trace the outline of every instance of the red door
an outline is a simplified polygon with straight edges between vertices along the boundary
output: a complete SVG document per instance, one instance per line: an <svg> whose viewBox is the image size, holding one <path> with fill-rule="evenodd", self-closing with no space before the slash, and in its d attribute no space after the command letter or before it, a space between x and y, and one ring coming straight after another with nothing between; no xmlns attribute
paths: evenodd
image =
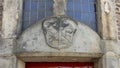
<svg viewBox="0 0 120 68"><path fill-rule="evenodd" d="M26 63L26 68L93 68L94 64L95 63L85 62L58 62L54 63L56 62L52 63L54 62L48 62L50 63L43 62L45 63Z"/></svg>

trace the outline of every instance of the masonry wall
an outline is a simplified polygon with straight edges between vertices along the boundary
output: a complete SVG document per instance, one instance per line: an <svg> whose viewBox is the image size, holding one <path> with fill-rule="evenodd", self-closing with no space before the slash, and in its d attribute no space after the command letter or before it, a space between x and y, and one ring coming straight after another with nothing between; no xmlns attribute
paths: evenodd
<svg viewBox="0 0 120 68"><path fill-rule="evenodd" d="M3 0L0 0L0 29L1 31L2 21L2 16L3 4Z"/></svg>
<svg viewBox="0 0 120 68"><path fill-rule="evenodd" d="M116 10L117 22L117 30L118 36L118 40L120 40L120 0L115 0L116 2ZM0 32L1 34L2 21L2 17L3 5L3 0L0 0Z"/></svg>
<svg viewBox="0 0 120 68"><path fill-rule="evenodd" d="M119 41L120 39L120 0L116 0L116 10L117 20L117 24L118 36Z"/></svg>
<svg viewBox="0 0 120 68"><path fill-rule="evenodd" d="M0 68L19 68L17 67L16 67L17 65L20 66L24 65L24 62L26 62L27 61L20 62L19 62L17 57L16 59L16 56L24 59L25 58L22 58L24 57L28 58L28 56L32 57L30 56L32 55L34 59L36 56L36 54L33 54L32 53L28 55L26 54L22 57L20 56L19 52L17 56L16 54L15 52L16 52L15 48L18 48L16 44L16 36L17 32L16 32L18 28L15 27L18 27L20 22L18 22L21 17L22 13L21 6L22 0L4 0L4 14L3 23L2 27L5 29L2 29L3 34L1 39L0 37ZM113 15L113 9L110 14L109 13L110 10L108 9L113 6L112 3L109 8L109 6L109 2L110 4L113 0L106 0L107 1L106 4L105 6L104 5L104 0L98 0L98 1L102 1L101 2L103 6L103 7L101 7L103 11L102 12L103 15L102 18L105 18L103 21L102 19L102 24L105 26L101 27L99 27L104 29L102 30L101 28L101 33L102 32L104 37L103 38L102 40L101 38L101 42L102 44L100 45L102 52L103 55L100 60L102 60L98 63L100 63L99 68L120 68L120 66L118 66L118 59L119 58L120 61L120 54L119 56L118 54L120 53L120 46L119 48L120 42L118 45L115 39L115 42L111 37L110 40L108 36L110 33L110 37L114 34L111 34L115 32L111 32L115 30L117 29L115 27L114 29L113 24L117 23L115 22L111 22L111 18L112 18L113 19L112 13ZM116 6L119 8L116 8L117 12L116 10L117 19L118 17L117 24L119 28L120 26L120 10L119 6L120 8L119 2L120 4L120 0L116 0ZM56 56L60 57L58 56L70 56L75 54L75 52L73 52L74 54L69 54L71 55L65 53L61 54L56 52L56 54L48 53L49 54L47 55L47 53L38 54L39 55L43 56L43 57L46 56L50 56L51 55ZM106 18L106 16L108 17L107 14L105 16L105 12L108 13L110 17L110 19ZM110 22L110 25L109 25L104 21L106 21L106 19ZM39 50L40 50L47 50L42 48L40 49L37 47L35 47ZM19 48L23 48L23 50L19 49L22 51L27 47L21 47ZM28 47L30 48L27 49L31 49L33 48L33 50L36 51L33 47ZM89 54L87 55L91 55L95 58L96 58L93 54ZM106 5L107 8L106 9L108 10L103 10ZM111 29L111 31L109 32L106 30L110 30L108 29L111 28ZM91 46L89 47L84 48L84 49L91 48ZM2 0L0 0L1 4L2 7ZM119 37L118 37L120 40L120 34L119 35L117 34ZM120 31L120 29L118 29L116 30L118 30ZM87 36L90 34L85 35ZM44 56L43 55L43 54L46 54ZM38 55L37 57L39 58L40 59ZM108 28L107 28L108 26L110 27ZM33 51L29 50L32 52L33 52ZM80 56L82 55L80 54L79 54ZM1 16L2 18L2 13ZM78 49L81 50L83 49ZM113 27L112 29L111 27ZM37 32L39 32L38 30ZM86 32L88 32L87 30ZM30 34L29 32L28 34ZM83 35L82 33L81 35ZM28 36L27 34L26 36ZM76 50L75 48L74 50ZM15 53L15 55L13 54ZM35 55L35 57L33 56ZM75 56L77 56L76 54ZM95 61L97 60L93 60ZM22 66L24 67L26 66ZM22 67L18 67L20 68ZM98 68L97 66L96 68ZM116 37L116 34L115 35Z"/></svg>

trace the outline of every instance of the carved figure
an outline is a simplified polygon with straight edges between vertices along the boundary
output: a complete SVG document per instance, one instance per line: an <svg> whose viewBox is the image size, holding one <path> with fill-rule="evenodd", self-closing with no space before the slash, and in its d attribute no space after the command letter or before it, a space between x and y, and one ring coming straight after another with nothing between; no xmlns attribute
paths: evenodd
<svg viewBox="0 0 120 68"><path fill-rule="evenodd" d="M45 35L46 43L50 46L57 49L66 48L72 45L74 35L76 31L77 25L77 23L73 20L67 17L58 17L60 18L56 17L51 17L53 18L49 18L45 20L42 24L44 35Z"/></svg>

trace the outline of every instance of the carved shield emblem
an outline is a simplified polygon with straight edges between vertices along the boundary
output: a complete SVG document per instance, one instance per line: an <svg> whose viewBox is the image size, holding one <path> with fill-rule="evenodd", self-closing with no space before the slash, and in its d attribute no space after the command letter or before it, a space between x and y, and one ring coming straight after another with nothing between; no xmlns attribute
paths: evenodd
<svg viewBox="0 0 120 68"><path fill-rule="evenodd" d="M56 17L52 17L50 18L49 18L43 21L42 26L44 34L46 41L47 44L51 47L58 49L66 48L72 45L73 40L74 36L75 32L76 34L77 23L73 20L67 17L58 17L60 18Z"/></svg>

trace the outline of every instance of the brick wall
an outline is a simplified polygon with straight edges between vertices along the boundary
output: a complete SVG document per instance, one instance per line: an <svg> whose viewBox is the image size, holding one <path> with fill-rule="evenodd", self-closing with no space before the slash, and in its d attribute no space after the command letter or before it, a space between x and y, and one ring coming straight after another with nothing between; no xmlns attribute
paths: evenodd
<svg viewBox="0 0 120 68"><path fill-rule="evenodd" d="M0 30L1 32L2 20L2 15L3 5L2 7L3 3L3 0L0 0Z"/></svg>
<svg viewBox="0 0 120 68"><path fill-rule="evenodd" d="M118 38L120 41L120 0L116 0L116 8L117 20L117 25L118 27L117 26L118 32Z"/></svg>

